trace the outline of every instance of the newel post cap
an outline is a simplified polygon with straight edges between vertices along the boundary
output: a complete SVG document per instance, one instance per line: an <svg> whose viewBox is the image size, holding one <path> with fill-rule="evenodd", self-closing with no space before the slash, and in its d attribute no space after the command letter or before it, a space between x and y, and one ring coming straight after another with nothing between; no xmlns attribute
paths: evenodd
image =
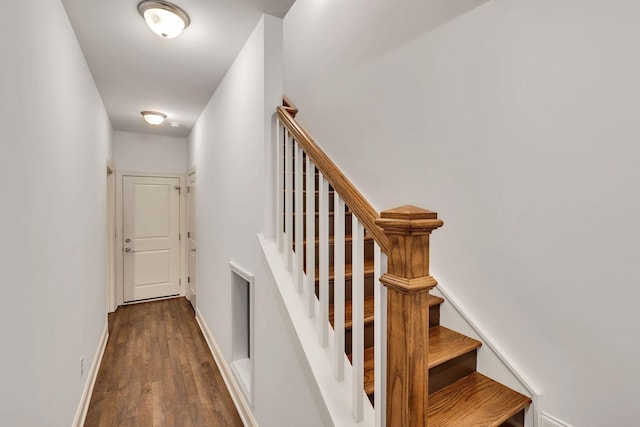
<svg viewBox="0 0 640 427"><path fill-rule="evenodd" d="M438 218L437 212L409 205L406 205L391 209L381 212L380 218L376 220L376 224L382 228L389 234L427 234L443 225L443 221Z"/></svg>

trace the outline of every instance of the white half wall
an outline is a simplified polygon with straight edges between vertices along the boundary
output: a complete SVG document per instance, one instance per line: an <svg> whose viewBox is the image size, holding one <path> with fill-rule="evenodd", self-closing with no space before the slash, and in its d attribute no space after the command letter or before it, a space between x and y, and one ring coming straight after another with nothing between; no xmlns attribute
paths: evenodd
<svg viewBox="0 0 640 427"><path fill-rule="evenodd" d="M271 197L265 194L268 187L265 178L271 171L265 171L264 157L271 144L271 122L282 97L282 20L266 15L260 21L214 94L189 137L189 166L198 168L198 204L196 209L198 237L198 307L227 363L231 362L232 345L231 262L255 276L254 396L253 415L261 427L298 426L322 426L321 421L280 315L261 261L261 251L257 236L263 229L265 206L269 206Z"/></svg>
<svg viewBox="0 0 640 427"><path fill-rule="evenodd" d="M0 354L0 423L9 426L68 426L72 424L106 323L106 160L111 157L111 124L65 12L61 1L34 0L26 2L3 2L0 18L0 53L2 68L0 83L0 115L2 123L0 134L0 178L3 200L0 212L0 267L3 293L0 314L0 334L3 342ZM85 367L81 373L81 357Z"/></svg>
<svg viewBox="0 0 640 427"><path fill-rule="evenodd" d="M576 426L637 425L640 414L636 400L640 371L634 368L640 355L640 330L636 308L640 295L637 277L640 205L638 194L640 152L638 118L640 110L640 2L628 0L479 0L396 0L333 2L324 0L297 0L284 20L285 92L300 109L298 120L379 211L409 203L437 211L446 224L431 236L432 273L459 301L543 394L545 412Z"/></svg>
<svg viewBox="0 0 640 427"><path fill-rule="evenodd" d="M114 148L115 168L120 172L184 174L187 170L187 139L183 138L131 132L114 131Z"/></svg>

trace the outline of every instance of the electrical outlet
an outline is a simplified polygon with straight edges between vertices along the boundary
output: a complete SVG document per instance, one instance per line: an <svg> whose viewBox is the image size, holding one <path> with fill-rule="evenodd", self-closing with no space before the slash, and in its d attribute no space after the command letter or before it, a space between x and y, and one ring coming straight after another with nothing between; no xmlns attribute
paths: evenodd
<svg viewBox="0 0 640 427"><path fill-rule="evenodd" d="M81 377L83 376L84 372L84 361L83 356L81 356L80 361L80 373Z"/></svg>

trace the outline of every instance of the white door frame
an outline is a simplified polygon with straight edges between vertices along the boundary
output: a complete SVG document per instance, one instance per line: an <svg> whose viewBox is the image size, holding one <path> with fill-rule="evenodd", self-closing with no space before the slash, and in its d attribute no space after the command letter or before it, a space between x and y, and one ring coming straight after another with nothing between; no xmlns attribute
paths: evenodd
<svg viewBox="0 0 640 427"><path fill-rule="evenodd" d="M116 173L116 222L117 226L116 235L116 272L116 294L117 306L124 305L124 273L123 252L124 254L123 229L123 179L126 176L143 177L154 177L179 178L181 190L179 197L180 217L179 232L181 236L179 243L179 271L180 295L185 297L186 283L186 268L185 264L186 256L186 222L185 218L186 208L186 178L185 174L159 174L118 171Z"/></svg>
<svg viewBox="0 0 640 427"><path fill-rule="evenodd" d="M115 239L116 235L116 214L115 210L116 194L116 179L115 168L111 162L107 159L107 217L106 232L107 240L106 244L107 256L107 311L108 313L113 312L117 308L116 297L116 243Z"/></svg>
<svg viewBox="0 0 640 427"><path fill-rule="evenodd" d="M189 276L189 258L190 254L189 237L185 238L185 276ZM187 211L187 215L185 219L185 236L187 236L188 231L188 225L191 214L189 211L191 209L185 197L185 203ZM191 176L196 174L196 168L192 167L187 171L186 180L186 185L189 186L191 181ZM196 251L196 270L193 274L196 285L196 307L194 307L194 311L198 310L197 309L197 284L198 286L197 277L197 271L198 255ZM186 281L185 294L190 286L188 281ZM196 226L196 245L197 243L197 228ZM197 204L197 192L196 194L196 206ZM194 215L196 221L197 223L197 216ZM194 209L197 213L197 209L195 206Z"/></svg>

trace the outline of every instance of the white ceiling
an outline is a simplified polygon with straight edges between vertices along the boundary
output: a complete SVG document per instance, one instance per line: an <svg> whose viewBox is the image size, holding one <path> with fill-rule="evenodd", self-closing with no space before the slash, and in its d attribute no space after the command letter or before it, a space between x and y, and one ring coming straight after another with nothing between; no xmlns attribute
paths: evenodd
<svg viewBox="0 0 640 427"><path fill-rule="evenodd" d="M137 11L138 0L62 0L115 130L149 133L183 137L187 136L221 80L250 34L263 12L282 18L295 0L172 0L172 2L186 11L192 20L190 25L177 39L163 39L152 32ZM164 124L156 127L146 124L139 113L144 110L163 111L168 117ZM182 125L176 129L168 124L175 120Z"/></svg>

